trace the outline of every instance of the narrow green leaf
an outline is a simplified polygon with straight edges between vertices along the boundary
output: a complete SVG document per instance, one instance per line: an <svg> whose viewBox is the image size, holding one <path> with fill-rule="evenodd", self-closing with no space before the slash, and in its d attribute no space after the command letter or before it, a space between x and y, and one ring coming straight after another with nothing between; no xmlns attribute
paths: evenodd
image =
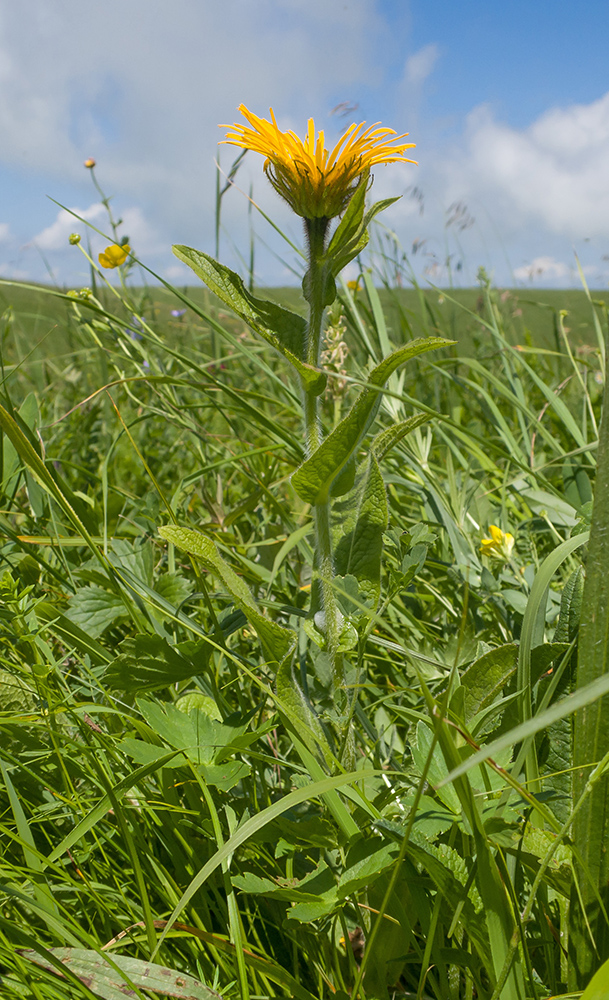
<svg viewBox="0 0 609 1000"><path fill-rule="evenodd" d="M347 415L323 442L319 448L302 464L292 477L292 485L301 499L313 504L327 501L333 483L354 454L369 428L379 408L383 386L392 373L403 364L415 357L432 350L448 346L454 343L443 338L431 337L412 341L396 351L374 368L366 384Z"/></svg>
<svg viewBox="0 0 609 1000"><path fill-rule="evenodd" d="M381 462L388 452L406 436L418 427L431 420L431 414L417 414L405 420L393 425L377 434L374 438L371 445L371 450L379 463Z"/></svg>
<svg viewBox="0 0 609 1000"><path fill-rule="evenodd" d="M324 391L327 379L326 375L304 362L306 351L307 323L303 317L271 301L255 297L246 288L240 276L205 253L183 245L173 246L174 255L188 265L209 288L256 332L287 359L297 371L309 391L318 394Z"/></svg>
<svg viewBox="0 0 609 1000"><path fill-rule="evenodd" d="M542 563L535 577L527 603L522 626L518 660L517 679L517 688L522 693L518 703L520 708L520 722L525 723L532 715L531 680L531 653L533 648L541 644L544 636L547 596L550 583L556 571L567 557L588 541L588 534L584 533L572 537L561 543ZM535 745L532 741L526 760L526 773L529 790L533 792L538 791L538 768Z"/></svg>
<svg viewBox="0 0 609 1000"><path fill-rule="evenodd" d="M464 672L461 678L461 685L465 691L464 707L465 711L465 721L469 722L479 712L491 704L515 672L518 655L518 644L510 643L491 650L472 663Z"/></svg>
<svg viewBox="0 0 609 1000"><path fill-rule="evenodd" d="M584 802L573 824L573 843L581 861L575 863L575 874L580 886L581 896L574 890L571 897L569 935L569 985L571 989L585 987L591 976L609 956L609 858L607 848L609 840L609 780L606 774ZM600 430L592 521L586 566L586 578L584 586L576 682L578 692L607 678L609 666L609 387L606 381ZM582 707L575 717L573 735L573 805L577 804L587 784L591 767L603 758L609 750L609 699L605 697ZM605 909L604 914L599 903L599 896Z"/></svg>
<svg viewBox="0 0 609 1000"><path fill-rule="evenodd" d="M171 525L167 525L159 527L159 534L168 541L199 559L208 570L221 580L237 606L245 615L258 634L266 656L281 663L293 654L296 644L296 633L273 622L264 616L255 602L247 585L223 559L213 541L196 531Z"/></svg>
<svg viewBox="0 0 609 1000"><path fill-rule="evenodd" d="M329 264L333 275L337 276L341 270L365 248L369 240L368 227L376 215L397 201L400 197L381 200L376 203L365 213L365 196L368 185L368 172L362 176L348 208L332 238L325 255L325 259Z"/></svg>
<svg viewBox="0 0 609 1000"><path fill-rule="evenodd" d="M190 975L144 961L114 954L106 956L95 951L75 948L54 948L47 950L88 986L90 990L106 1000L124 1000L125 996L133 993L133 987L184 1000L219 1000L219 995ZM59 975L57 967L33 950L22 950L21 954L37 965Z"/></svg>

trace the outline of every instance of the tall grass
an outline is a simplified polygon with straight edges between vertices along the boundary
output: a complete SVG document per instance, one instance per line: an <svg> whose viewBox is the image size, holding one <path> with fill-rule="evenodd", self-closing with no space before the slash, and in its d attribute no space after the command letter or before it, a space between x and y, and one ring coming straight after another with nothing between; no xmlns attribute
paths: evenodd
<svg viewBox="0 0 609 1000"><path fill-rule="evenodd" d="M361 625L362 599L349 572L333 585L341 614L361 624L344 666L350 718L345 730L328 653L313 641L308 620L312 573L312 509L294 493L290 478L303 459L299 386L272 351L213 298L177 293L185 315L155 317L154 293L126 284L117 296L48 292L66 307L61 358L47 346L32 361L16 315L4 314L2 400L1 606L2 913L0 917L3 996L44 998L137 995L272 997L408 997L462 1000L578 995L606 957L602 907L589 929L580 902L598 898L598 873L586 852L584 815L604 787L603 745L573 747L573 713L593 711L609 688L601 665L578 664L578 633L603 388L606 308L590 302L592 335L586 350L573 343L557 310L555 344L538 348L533 328L520 340L513 327L512 305L482 274L474 310L446 291L419 293L419 309L405 309L398 287L410 278L407 261L387 248L377 253L355 289L342 285L330 316L335 371L321 402L325 431L337 426L375 363L418 333L453 339L446 308L466 314L471 340L413 362L389 380L375 424L374 460L384 472L389 508L378 610ZM280 685L235 592L232 573L248 586L265 618L299 632L292 686ZM165 543L156 530L163 523L196 530L215 544L229 570L208 572L199 559ZM515 537L514 549L479 551L492 523ZM333 530L338 538L353 517L348 499L335 501ZM430 418L404 436L394 430L416 412ZM569 957L568 928L578 936L581 975Z"/></svg>

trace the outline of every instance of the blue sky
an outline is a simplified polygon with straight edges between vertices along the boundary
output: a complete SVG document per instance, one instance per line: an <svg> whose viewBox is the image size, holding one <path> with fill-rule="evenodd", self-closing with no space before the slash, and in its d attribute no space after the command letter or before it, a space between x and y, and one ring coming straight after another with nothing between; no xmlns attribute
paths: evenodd
<svg viewBox="0 0 609 1000"><path fill-rule="evenodd" d="M575 251L592 286L607 287L609 272L609 77L606 53L609 6L596 0L581 4L543 1L457 4L443 0L171 0L106 0L102 6L89 0L23 0L0 11L0 231L0 276L47 281L49 267L58 282L77 286L86 282L86 261L68 242L69 232L86 230L49 201L49 196L105 229L103 211L82 160L91 155L98 161L97 174L142 261L170 280L182 283L188 274L169 252L177 241L212 252L217 122L235 122L240 101L262 116L272 104L281 124L301 132L311 114L332 143L351 120L378 121L412 135L419 167L393 165L376 170L375 196L405 195L382 219L404 247L418 276L442 284L448 280L447 256L459 283L474 284L478 266L485 266L500 284L576 285ZM255 219L257 280L262 284L290 283L297 259L260 217ZM300 240L299 221L283 206L262 175L260 157L249 154L236 180L294 239ZM221 257L236 268L249 240L246 197L234 188L224 200ZM221 164L229 165L233 151L223 146ZM103 249L103 240L92 234L93 250ZM334 110L341 104L352 109L344 116Z"/></svg>

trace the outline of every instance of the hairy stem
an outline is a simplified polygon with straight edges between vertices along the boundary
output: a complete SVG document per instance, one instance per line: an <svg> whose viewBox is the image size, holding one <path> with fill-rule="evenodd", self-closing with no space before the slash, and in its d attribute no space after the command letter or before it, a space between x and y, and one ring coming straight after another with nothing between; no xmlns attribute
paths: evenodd
<svg viewBox="0 0 609 1000"><path fill-rule="evenodd" d="M335 690L343 684L343 662L338 650L341 622L341 617L333 587L333 561L330 514L330 501L314 504L314 529L315 565L320 603L324 618L323 625L331 660ZM327 273L323 258L329 219L305 219L305 230L307 239L309 268L304 283L304 293L309 305L309 317L306 354L306 362L319 367L326 299ZM303 387L305 432L307 455L312 454L322 442L323 434L319 417L319 398Z"/></svg>

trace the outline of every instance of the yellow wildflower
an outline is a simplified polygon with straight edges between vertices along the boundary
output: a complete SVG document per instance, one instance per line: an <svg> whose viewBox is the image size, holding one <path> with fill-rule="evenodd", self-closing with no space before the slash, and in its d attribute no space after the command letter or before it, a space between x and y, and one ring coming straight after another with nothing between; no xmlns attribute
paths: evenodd
<svg viewBox="0 0 609 1000"><path fill-rule="evenodd" d="M489 525L490 538L483 538L481 542L480 551L485 555L503 560L505 562L509 560L514 546L514 537L512 534L503 532L500 528L495 525Z"/></svg>
<svg viewBox="0 0 609 1000"><path fill-rule="evenodd" d="M297 214L305 218L332 218L341 214L346 207L361 176L367 174L373 165L397 162L416 162L405 157L404 151L415 146L399 142L408 134L398 136L395 131L375 124L365 129L365 123L353 124L349 127L331 152L326 149L323 129L319 131L316 138L314 120L309 118L306 138L302 140L292 131L283 132L279 129L272 108L270 112L271 121L260 118L251 112L242 104L238 109L252 127L239 124L221 126L230 130L223 142L261 153L265 158L264 169L271 183Z"/></svg>
<svg viewBox="0 0 609 1000"><path fill-rule="evenodd" d="M96 162L94 158L87 158L84 162L84 166L88 169L92 169L96 166Z"/></svg>
<svg viewBox="0 0 609 1000"><path fill-rule="evenodd" d="M122 245L113 244L107 247L105 251L99 254L99 261L102 267L109 269L122 265L125 261L131 249L128 244Z"/></svg>

